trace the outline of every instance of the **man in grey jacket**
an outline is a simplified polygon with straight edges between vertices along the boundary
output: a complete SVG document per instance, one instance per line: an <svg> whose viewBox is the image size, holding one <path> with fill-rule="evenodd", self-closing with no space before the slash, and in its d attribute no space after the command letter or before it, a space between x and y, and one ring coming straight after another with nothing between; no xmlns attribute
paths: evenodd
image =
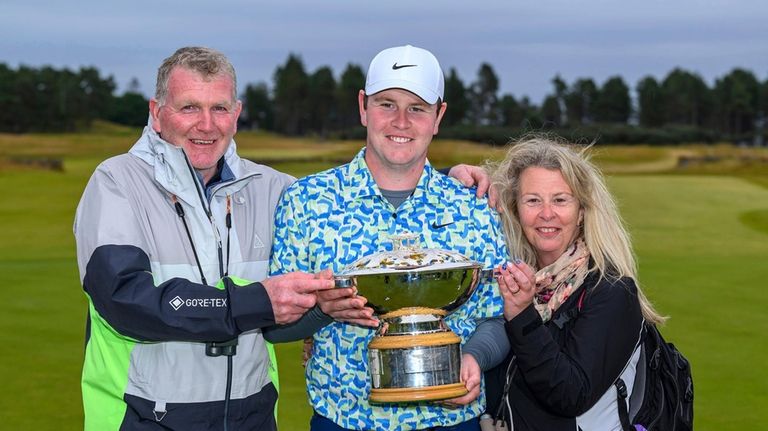
<svg viewBox="0 0 768 431"><path fill-rule="evenodd" d="M155 96L150 102L150 123L128 153L103 161L92 175L78 207L74 226L81 282L89 300L89 317L82 385L86 430L172 429L176 430L221 429L275 430L274 407L277 395L272 379L276 372L261 331L263 327L293 322L316 303L315 291L332 287L331 273L309 274L299 272L267 278L275 206L283 190L295 179L287 175L238 157L233 139L241 104L236 97L236 78L232 64L219 52L205 48L181 48L164 62L159 69ZM228 274L260 282L245 282Z"/></svg>

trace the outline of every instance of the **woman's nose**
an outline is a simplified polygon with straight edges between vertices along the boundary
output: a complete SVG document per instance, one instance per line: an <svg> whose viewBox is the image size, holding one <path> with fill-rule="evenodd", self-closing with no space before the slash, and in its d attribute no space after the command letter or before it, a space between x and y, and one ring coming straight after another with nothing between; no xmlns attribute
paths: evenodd
<svg viewBox="0 0 768 431"><path fill-rule="evenodd" d="M555 214L551 205L551 204L547 203L543 203L539 216L544 219L547 220L554 218Z"/></svg>

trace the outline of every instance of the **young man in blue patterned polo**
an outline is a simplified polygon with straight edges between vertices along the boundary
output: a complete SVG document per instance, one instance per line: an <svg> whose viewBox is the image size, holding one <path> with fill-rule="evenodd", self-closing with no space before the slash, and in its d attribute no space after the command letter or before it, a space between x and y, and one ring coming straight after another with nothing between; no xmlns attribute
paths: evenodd
<svg viewBox="0 0 768 431"><path fill-rule="evenodd" d="M276 211L276 223L271 270L275 274L297 271L317 272L329 268L336 272L364 256L391 249L388 237L405 232L419 233L422 247L454 250L491 268L507 261L507 251L498 218L487 202L457 181L439 173L427 162L427 150L447 108L443 100L444 79L438 60L428 51L410 45L383 50L370 63L365 86L358 98L361 124L367 128L367 144L350 163L297 181L286 190ZM306 373L308 396L314 411L311 426L312 431L339 430L479 430L478 417L484 410L485 400L482 390L482 372L502 360L508 348L503 330L502 301L494 282L482 282L469 301L446 318L446 323L462 340L461 378L469 392L465 396L447 401L397 404L372 404L368 402L371 385L367 361L367 346L374 335L378 322L362 297L353 295L350 289L336 289L318 295L318 305L296 324L267 334L271 341L290 341L313 335L314 345Z"/></svg>

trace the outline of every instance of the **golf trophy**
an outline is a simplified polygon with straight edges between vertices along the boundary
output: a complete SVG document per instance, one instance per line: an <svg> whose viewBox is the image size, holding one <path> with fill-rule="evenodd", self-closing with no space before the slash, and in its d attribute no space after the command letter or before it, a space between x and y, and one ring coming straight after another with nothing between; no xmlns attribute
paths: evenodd
<svg viewBox="0 0 768 431"><path fill-rule="evenodd" d="M472 295L480 280L491 276L491 270L483 270L481 264L470 260L461 254L445 250L418 248L417 243L419 236L415 234L403 234L392 237L393 251L367 256L353 263L335 277L337 287L356 287L359 294L366 298L381 322L376 334L368 346L368 362L372 384L370 401L384 403L409 402L446 399L462 396L468 392L460 379L461 360L460 339L444 322L444 317L460 306Z"/></svg>

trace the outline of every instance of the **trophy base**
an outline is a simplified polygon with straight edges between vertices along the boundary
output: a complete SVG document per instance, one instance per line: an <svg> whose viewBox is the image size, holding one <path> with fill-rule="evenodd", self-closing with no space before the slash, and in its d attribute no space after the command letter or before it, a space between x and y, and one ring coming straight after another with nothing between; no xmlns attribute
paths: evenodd
<svg viewBox="0 0 768 431"><path fill-rule="evenodd" d="M430 401L460 397L467 393L466 386L462 383L456 383L454 384L416 388L400 388L378 389L372 389L369 400L372 402L385 403Z"/></svg>
<svg viewBox="0 0 768 431"><path fill-rule="evenodd" d="M428 314L411 314L415 310L409 309L382 318L384 323L376 337L368 345L368 361L371 378L370 402L410 402L447 399L461 396L467 393L465 386L460 379L461 355L460 338L445 325L439 310Z"/></svg>

